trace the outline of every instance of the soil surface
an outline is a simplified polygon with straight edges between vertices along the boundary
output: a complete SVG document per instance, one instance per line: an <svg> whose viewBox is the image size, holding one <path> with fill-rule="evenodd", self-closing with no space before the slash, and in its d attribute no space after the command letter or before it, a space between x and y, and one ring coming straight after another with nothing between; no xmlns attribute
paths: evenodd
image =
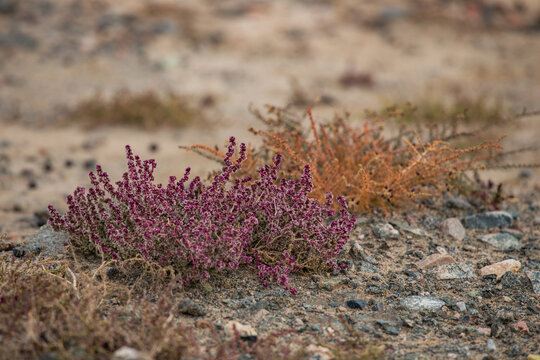
<svg viewBox="0 0 540 360"><path fill-rule="evenodd" d="M377 109L396 102L436 99L449 104L457 98L485 99L487 104L503 103L507 115L540 108L540 5L535 1L396 1L381 1L371 4L354 1L140 1L0 0L0 232L22 248L46 221L48 203L65 210L65 197L77 187L88 185L88 172L100 164L117 180L125 170L124 145L129 144L140 157L157 159L157 182L165 182L170 175L181 177L186 167L191 166L195 175L203 175L219 165L177 147L196 143L222 145L231 134L241 141L258 142L246 129L261 126L247 108L291 104L301 112L317 101L314 113L318 119L328 118L333 112L347 110L357 122L366 108ZM462 219L491 210L473 203L458 210L441 198L426 202L422 207L385 217L363 213L343 259L351 266L342 273L294 276L300 294L294 297L277 288L262 288L255 277L243 272L208 282L208 287L189 289L185 294L204 310L202 317L220 328L232 320L253 326L260 337L277 330L297 329L295 336L310 339L332 336L328 321L339 331L345 322L384 348L387 357L398 359L526 358L526 354L540 354L540 307L538 278L540 269L539 169L482 172L483 178L501 182L514 197L500 206L512 216L512 224L501 223L488 229L467 229L464 238L456 239L443 232L442 223L449 218ZM71 110L81 101L100 93L107 99L122 89L133 91L175 92L187 97L209 123L195 118L189 127L146 130L125 126L90 128L64 122ZM502 142L507 150L539 146L540 116L508 117L492 133L508 137ZM520 261L520 268L497 279L477 273L483 266L509 259ZM504 249L478 240L481 235L510 232L520 244ZM419 262L432 254L446 254L460 269L439 263L420 269ZM433 297L434 309L408 309L406 300L410 296ZM510 164L538 162L538 148L507 159ZM390 222L398 233L386 236L376 229ZM460 274L457 279L444 279L444 270ZM184 321L195 322L201 318L187 314Z"/></svg>

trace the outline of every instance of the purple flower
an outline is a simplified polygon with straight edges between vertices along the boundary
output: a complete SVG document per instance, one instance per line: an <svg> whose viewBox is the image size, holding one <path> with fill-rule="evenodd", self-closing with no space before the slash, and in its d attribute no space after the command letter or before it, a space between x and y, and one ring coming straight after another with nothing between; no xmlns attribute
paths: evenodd
<svg viewBox="0 0 540 360"><path fill-rule="evenodd" d="M197 177L188 183L190 168L186 169L183 179L170 178L166 186L153 184L156 163L153 159L143 161L126 145L128 171L113 185L107 173L99 166L89 174L92 186L88 191L79 187L67 200L68 210L63 216L51 206L49 222L55 230L69 232L72 246L81 251L99 253L113 259L124 259L139 256L164 266L171 265L183 275L183 282L203 281L217 271L227 271L244 265L254 269L264 286L274 282L296 294L296 289L290 285L289 273L300 270L315 271L329 267L340 268L334 261L343 248L355 223L355 217L347 211L344 199L338 198L342 208L339 212L332 211L333 197L329 194L324 205L308 197L313 187L311 180L310 167L306 165L300 180L278 179L281 155L277 155L273 162L259 169L260 176L257 180L243 179L229 183L232 174L239 170L246 157L246 145L241 143L237 161L232 160L236 150L235 138L231 136L223 167L208 186Z"/></svg>

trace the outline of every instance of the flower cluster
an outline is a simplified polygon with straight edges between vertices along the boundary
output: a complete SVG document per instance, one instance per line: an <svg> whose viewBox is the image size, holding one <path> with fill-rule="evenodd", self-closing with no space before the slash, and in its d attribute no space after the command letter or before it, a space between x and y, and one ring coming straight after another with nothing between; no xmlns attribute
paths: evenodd
<svg viewBox="0 0 540 360"><path fill-rule="evenodd" d="M341 208L339 212L333 211L332 196L328 195L324 205L308 197L312 189L310 168L306 164L301 179L277 179L282 159L278 153L272 164L260 167L258 179L244 178L230 182L232 175L240 169L246 157L246 145L241 143L238 155L233 161L236 149L235 138L231 137L222 169L207 186L197 176L188 183L190 168L180 180L171 177L167 186L153 184L154 159L142 161L127 145L128 170L121 181L112 184L107 173L98 165L95 173L90 172L92 186L88 191L80 187L67 199L68 211L63 215L49 205L51 225L55 230L69 232L72 245L82 251L101 253L113 259L125 259L139 255L148 260L163 265L171 265L182 273L184 282L207 279L212 271L237 268L242 265L254 266L262 283L276 282L293 293L297 290L289 284L289 273L298 270L319 270L330 267L338 268L334 260L345 244L356 219L347 211L344 199L338 198Z"/></svg>

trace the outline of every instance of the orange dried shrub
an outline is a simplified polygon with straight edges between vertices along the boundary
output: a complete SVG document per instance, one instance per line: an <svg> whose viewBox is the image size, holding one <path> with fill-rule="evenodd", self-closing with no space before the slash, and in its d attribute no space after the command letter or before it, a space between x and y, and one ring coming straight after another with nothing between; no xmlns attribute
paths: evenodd
<svg viewBox="0 0 540 360"><path fill-rule="evenodd" d="M255 110L255 115L266 124L267 130L251 130L264 138L262 148L251 151L250 166L243 167L243 172L236 176L255 176L255 170L259 160L266 160L275 153L281 153L285 156L282 169L287 177L300 177L304 164L311 164L314 188L311 195L323 203L328 192L344 196L353 212L366 211L379 208L385 211L394 207L404 206L424 197L440 195L442 190L453 188L453 180L462 172L482 167L482 161L490 157L488 150L496 150L500 148L500 141L493 141L465 148L455 148L450 143L436 139L425 143L417 137L386 140L382 134L384 118L377 118L355 127L348 125L345 118L336 116L330 123L324 124L315 122L309 107L307 113L309 119L310 127L308 131L302 130L302 119L283 109L269 106L267 118ZM192 148L209 153L216 150L195 144Z"/></svg>

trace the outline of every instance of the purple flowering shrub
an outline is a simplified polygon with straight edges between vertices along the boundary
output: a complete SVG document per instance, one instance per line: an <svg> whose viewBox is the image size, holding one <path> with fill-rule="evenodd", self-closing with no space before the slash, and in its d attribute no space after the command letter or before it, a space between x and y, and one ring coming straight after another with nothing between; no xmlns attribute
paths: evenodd
<svg viewBox="0 0 540 360"><path fill-rule="evenodd" d="M317 271L326 268L339 268L335 259L344 246L354 225L355 217L347 211L344 199L338 198L342 210L333 211L331 193L323 205L308 196L312 189L310 169L307 164L300 179L277 179L282 159L278 153L271 165L266 165L258 170L259 178L255 180L250 178L238 179L230 183L231 175L240 169L246 157L246 145L242 144L235 160L235 138L231 137L223 168L214 178L211 184L205 186L198 176L188 183L190 168L186 169L183 179L171 177L167 186L155 185L153 174L156 164L154 160L141 161L140 156L134 156L130 147L126 145L128 169L121 180L112 185L107 173L99 166L89 174L92 186L88 191L79 186L67 199L68 210L63 216L51 206L49 221L55 230L68 232L73 247L84 252L99 253L114 259L125 259L139 255L145 259L163 265L171 265L182 274L184 283L196 280L203 281L209 277L211 271L238 268L241 264L254 266L263 285L274 281L295 294L297 290L289 284L289 273L299 270Z"/></svg>

